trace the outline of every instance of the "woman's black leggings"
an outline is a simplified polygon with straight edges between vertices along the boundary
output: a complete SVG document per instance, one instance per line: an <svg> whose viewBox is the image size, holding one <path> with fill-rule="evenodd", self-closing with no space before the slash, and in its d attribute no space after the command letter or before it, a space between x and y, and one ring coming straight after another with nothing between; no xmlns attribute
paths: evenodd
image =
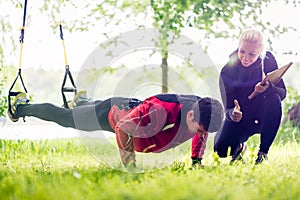
<svg viewBox="0 0 300 200"><path fill-rule="evenodd" d="M228 148L231 147L230 156L240 147L240 143L247 141L249 137L257 133L260 133L260 151L267 154L276 136L281 121L282 111L281 104L281 100L278 94L274 93L265 97L257 109L263 114L258 118L254 118L257 116L253 116L253 118L247 119L243 119L237 123L230 120L226 119L222 127L215 137L214 146L214 151L217 152L220 157L226 157L228 152Z"/></svg>
<svg viewBox="0 0 300 200"><path fill-rule="evenodd" d="M90 102L85 105L79 106L72 109L68 109L60 107L54 105L49 103L35 104L19 105L17 108L17 116L20 117L30 116L38 118L43 120L48 121L54 122L64 127L71 127L75 129L86 131L91 131L102 130L114 132L109 124L108 119L108 114L110 110L113 105L117 105L121 109L130 109L135 106L142 102L137 99L118 97L114 97L103 101Z"/></svg>

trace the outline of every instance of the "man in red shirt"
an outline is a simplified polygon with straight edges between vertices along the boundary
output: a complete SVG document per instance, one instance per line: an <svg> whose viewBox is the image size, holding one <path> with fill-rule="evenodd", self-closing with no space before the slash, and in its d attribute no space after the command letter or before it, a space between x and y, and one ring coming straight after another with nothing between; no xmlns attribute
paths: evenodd
<svg viewBox="0 0 300 200"><path fill-rule="evenodd" d="M62 108L49 103L37 104L29 104L25 93L20 93L16 98L12 111L8 113L12 121L17 121L19 117L32 116L48 121L52 121L64 127L70 127L81 130L86 131L104 130L116 133L116 137L122 162L127 167L135 167L135 151L147 153L151 152L158 153L175 147L192 138L192 156L193 164L200 163L205 149L208 132L215 132L220 129L223 119L223 108L219 101L212 98L203 98L193 95L161 94L149 97L143 101L132 98L114 97L101 101L89 102L71 109Z"/></svg>

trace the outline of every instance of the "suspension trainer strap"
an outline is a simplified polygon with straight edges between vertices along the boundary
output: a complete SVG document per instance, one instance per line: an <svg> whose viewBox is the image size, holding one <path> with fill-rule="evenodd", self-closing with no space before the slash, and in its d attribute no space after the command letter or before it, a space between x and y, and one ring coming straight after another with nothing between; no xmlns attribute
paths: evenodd
<svg viewBox="0 0 300 200"><path fill-rule="evenodd" d="M22 64L22 58L23 46L24 40L25 26L26 20L27 4L27 0L25 0L24 6L23 21L21 29L21 34L19 38L20 46L21 46L20 51L20 57L19 64L19 68L21 68Z"/></svg>
<svg viewBox="0 0 300 200"><path fill-rule="evenodd" d="M19 39L20 43L24 43L24 32L26 20L27 5L27 0L25 0L24 6L23 21L21 29L21 34Z"/></svg>
<svg viewBox="0 0 300 200"><path fill-rule="evenodd" d="M25 0L24 5L24 9L22 25L21 30L20 28L21 34L19 38L20 46L20 47L19 68L18 73L14 81L9 90L8 99L8 111L12 114L11 98L18 95L21 92L16 92L12 91L16 82L18 82L17 81L19 77L22 84L23 88L26 94L27 92L27 90L24 83L21 73L22 62L23 48L24 39L25 27L26 20L27 4L27 0Z"/></svg>
<svg viewBox="0 0 300 200"><path fill-rule="evenodd" d="M60 35L60 37L61 39L64 52L64 56L66 68L69 68L69 66L66 53L66 49L64 41L63 30L62 29L62 25L63 24L59 23Z"/></svg>
<svg viewBox="0 0 300 200"><path fill-rule="evenodd" d="M60 40L61 38L64 53L65 65L65 73L63 81L61 88L61 90L64 106L65 108L69 108L67 99L65 93L66 92L71 92L75 93L76 96L77 92L77 89L73 78L70 70L67 58L66 51L63 34L63 31L61 23L59 23L60 35ZM67 79L68 78L69 78L72 85L72 87L69 87L65 86Z"/></svg>

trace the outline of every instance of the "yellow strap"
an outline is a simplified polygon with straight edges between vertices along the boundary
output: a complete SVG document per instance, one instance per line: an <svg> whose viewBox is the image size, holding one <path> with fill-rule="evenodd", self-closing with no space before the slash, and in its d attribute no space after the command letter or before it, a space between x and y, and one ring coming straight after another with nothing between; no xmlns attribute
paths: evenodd
<svg viewBox="0 0 300 200"><path fill-rule="evenodd" d="M20 70L22 65L22 61L23 47L23 42L20 42L20 51L19 64L19 68ZM20 28L20 32L22 30L25 30L25 26L21 26Z"/></svg>
<svg viewBox="0 0 300 200"><path fill-rule="evenodd" d="M22 57L23 47L23 43L20 43L20 52L19 65L19 69L21 69L22 63Z"/></svg>
<svg viewBox="0 0 300 200"><path fill-rule="evenodd" d="M62 43L64 54L64 56L66 68L68 68L69 64L68 66L68 61L67 57L65 44L63 39L62 38ZM55 26L60 26L61 24L60 20L59 22L58 20L55 24Z"/></svg>
<svg viewBox="0 0 300 200"><path fill-rule="evenodd" d="M64 53L64 57L66 66L68 66L68 62L67 58L65 44L63 39L62 42Z"/></svg>

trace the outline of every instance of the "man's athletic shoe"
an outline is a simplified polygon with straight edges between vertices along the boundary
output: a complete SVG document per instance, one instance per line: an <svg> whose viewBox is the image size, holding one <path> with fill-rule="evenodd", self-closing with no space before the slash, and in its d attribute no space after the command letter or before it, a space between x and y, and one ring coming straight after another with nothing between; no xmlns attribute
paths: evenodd
<svg viewBox="0 0 300 200"><path fill-rule="evenodd" d="M256 166L257 164L261 164L264 160L268 160L267 154L264 153L260 151L259 150L256 161L255 162Z"/></svg>
<svg viewBox="0 0 300 200"><path fill-rule="evenodd" d="M83 90L85 91L79 91L75 96L72 102L71 101L71 106L68 107L74 108L78 106L84 105L86 103L91 99L88 98L87 91Z"/></svg>
<svg viewBox="0 0 300 200"><path fill-rule="evenodd" d="M232 158L230 162L233 163L231 162L242 160L242 154L244 154L245 150L246 152L247 147L246 143L240 143L240 147L232 156Z"/></svg>
<svg viewBox="0 0 300 200"><path fill-rule="evenodd" d="M16 122L20 119L19 118L17 115L17 108L19 105L23 105L28 104L29 100L27 98L26 93L22 93L22 92L18 94L15 98L15 100L11 107L11 113L8 109L7 113L9 117L12 120L10 121Z"/></svg>

